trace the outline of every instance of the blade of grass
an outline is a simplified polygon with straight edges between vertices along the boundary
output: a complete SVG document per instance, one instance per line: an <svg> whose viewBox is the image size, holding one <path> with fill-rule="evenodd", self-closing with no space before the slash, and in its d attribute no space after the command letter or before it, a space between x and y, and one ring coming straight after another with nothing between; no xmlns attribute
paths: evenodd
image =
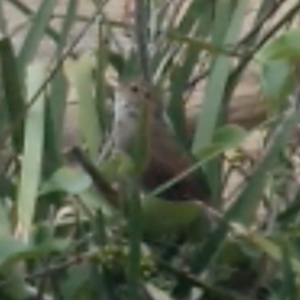
<svg viewBox="0 0 300 300"><path fill-rule="evenodd" d="M135 0L135 35L137 47L137 53L139 61L140 72L146 81L150 81L150 72L149 65L151 65L149 59L148 46L148 42L149 36L148 31L149 9L149 5L148 0Z"/></svg>
<svg viewBox="0 0 300 300"><path fill-rule="evenodd" d="M60 69L68 56L69 56L78 44L79 42L97 18L99 14L99 11L96 11L91 17L87 23L74 39L71 44L51 70L48 75L45 79L40 87L32 97L32 98L28 103L23 111L20 112L17 118L14 123L4 129L3 133L0 139L0 147L2 146L8 136L12 134L18 127L24 118L27 112L43 92L53 78Z"/></svg>
<svg viewBox="0 0 300 300"><path fill-rule="evenodd" d="M210 74L206 86L203 102L203 106L198 116L196 127L192 143L192 152L195 153L203 147L210 144L215 130L220 124L226 110L224 99L224 95L230 72L230 62L229 58L219 54L212 62ZM247 1L239 1L235 9L230 1L222 1L217 3L216 18L213 29L212 42L217 45L222 45L225 49L226 46L234 44L238 38L247 4ZM222 176L222 162L220 157L211 162L206 166L206 170L209 183L214 187L211 202L215 207L221 206Z"/></svg>
<svg viewBox="0 0 300 300"><path fill-rule="evenodd" d="M187 145L185 125L185 119L183 95L184 90L191 75L194 70L198 64L200 49L191 44L189 44L184 54L184 55L181 59L182 63L173 68L171 75L171 85L170 92L171 90L170 101L168 107L168 115L169 115L176 134L183 145ZM201 5L197 6L198 12L198 16L193 27L193 37L200 38L198 37L204 38L209 34L210 30L209 24L211 23L211 17L213 8L210 2L205 2L199 1Z"/></svg>
<svg viewBox="0 0 300 300"><path fill-rule="evenodd" d="M212 43L222 47L227 47L226 42L223 44L224 39L226 40L227 36L227 32L231 25L231 19L235 12L234 2L227 1L229 2L223 1L225 2L218 2L216 9L216 13L214 27L213 25ZM210 185L214 187L210 204L217 208L221 208L223 206L222 197L222 186L223 182L222 178L223 158L220 156L205 166L208 180ZM221 103L214 113L216 113L216 121L215 128L223 123L224 111L228 111L225 103ZM224 100L223 93L225 91L225 87L221 94L219 94L220 98L220 102ZM227 74L220 80L224 80L225 86L227 81ZM237 20L237 26L241 25L242 20ZM241 12L241 15L237 16L237 18L242 17L243 12ZM238 28L234 34L238 35ZM234 35L229 43L233 42ZM241 7L242 10L246 8ZM206 100L204 98L204 103ZM228 70L224 71L227 72Z"/></svg>
<svg viewBox="0 0 300 300"><path fill-rule="evenodd" d="M60 162L61 143L62 139L65 112L67 103L67 95L66 80L63 74L63 70L59 69L52 80L51 85L51 89L49 97L49 101L47 101L46 120L46 137L45 152L46 162L51 162L51 164L46 164L45 173L49 175L59 166ZM55 55L56 59L62 56L65 47L67 43L69 34L76 19L76 15L78 3L78 0L69 0L67 4L66 14L62 24L62 28L60 33L60 37L58 41Z"/></svg>
<svg viewBox="0 0 300 300"><path fill-rule="evenodd" d="M44 0L39 7L38 11L37 11L32 24L26 36L18 56L18 65L22 73L28 64L33 58L44 35L45 31L50 19L54 9L57 0Z"/></svg>
<svg viewBox="0 0 300 300"><path fill-rule="evenodd" d="M8 121L11 125L15 121L20 111L24 110L25 106L21 84L20 83L16 60L11 42L8 38L3 38L0 42L0 73L2 76L3 94L3 105L7 108L8 116ZM23 122L18 129L13 134L13 138L14 148L16 153L20 153L22 149L23 143Z"/></svg>
<svg viewBox="0 0 300 300"><path fill-rule="evenodd" d="M298 188L297 192L294 198L290 203L277 217L277 221L285 226L296 221L296 219L299 215L300 207L300 188Z"/></svg>
<svg viewBox="0 0 300 300"><path fill-rule="evenodd" d="M56 116L53 123L56 124L57 129L55 131L56 135L58 135L62 128L63 118L65 109L66 101L66 90L65 86L64 79L62 72L58 72L53 79L52 88L52 92L50 98L52 99L51 103L55 102L54 103L55 108L53 110L53 116ZM62 25L62 29L60 34L60 38L58 41L56 52L56 56L57 58L61 56L66 45L71 31L74 24L76 20L76 15L78 7L79 0L69 0L65 17Z"/></svg>
<svg viewBox="0 0 300 300"><path fill-rule="evenodd" d="M99 139L101 143L104 141L107 127L107 121L106 100L106 96L105 73L108 65L109 51L107 44L108 34L106 28L106 24L98 22L98 47L96 55L97 55L96 78L96 104L99 117ZM99 4L102 8L102 0L101 0Z"/></svg>
<svg viewBox="0 0 300 300"><path fill-rule="evenodd" d="M260 201L260 196L266 179L266 175L272 168L278 159L278 155L284 146L288 142L291 132L295 125L299 120L300 109L298 108L291 112L287 115L280 125L278 125L271 138L265 154L262 160L255 170L243 189L231 206L227 211L217 227L209 237L201 250L200 256L197 257L197 264L195 264L195 272L201 272L207 267L216 256L228 232L228 222L234 221L239 222L247 226L252 222L256 210Z"/></svg>
<svg viewBox="0 0 300 300"><path fill-rule="evenodd" d="M30 231L32 222L35 212L35 208L40 180L43 150L44 138L44 129L45 97L43 92L28 112L26 119L25 128L24 153L21 168L21 175L18 194L17 216L18 224L17 230L21 237L26 240ZM45 66L41 64L37 64L30 65L28 69L27 88L28 88L27 99L31 99L32 95L34 95L42 82L45 75Z"/></svg>
<svg viewBox="0 0 300 300"><path fill-rule="evenodd" d="M232 222L230 226L233 230L238 238L246 245L253 247L257 250L266 255L273 260L278 263L282 263L283 257L282 241L276 241L276 237L267 237L257 232L253 232L252 230L247 230L247 228L240 225ZM289 251L289 256L288 258L291 269L291 271L299 275L300 273L300 262L297 256L291 251Z"/></svg>
<svg viewBox="0 0 300 300"><path fill-rule="evenodd" d="M128 265L128 280L130 299L136 300L139 299L139 294L141 275L141 270L140 266L141 260L141 251L142 231L141 206L139 194L135 180L132 178L128 178L124 183L124 194L129 208L128 219L129 244Z"/></svg>
<svg viewBox="0 0 300 300"><path fill-rule="evenodd" d="M0 3L0 33L2 33L2 35L7 35L7 26L5 18L3 4L4 4L2 0Z"/></svg>
<svg viewBox="0 0 300 300"><path fill-rule="evenodd" d="M229 59L221 55L215 59L208 81L203 102L203 106L199 114L196 126L196 130L194 135L192 149L193 153L197 153L202 148L210 143L215 129L218 124L218 120L221 112L222 102L226 84L230 70ZM243 15L247 6L247 1L239 1L232 16L232 18L224 39L223 45L230 45L234 44L238 37L238 34L241 28L241 24L243 19Z"/></svg>
<svg viewBox="0 0 300 300"><path fill-rule="evenodd" d="M159 82L163 74L167 72L170 67L172 72L172 63L174 59L182 50L182 45L175 44L173 43L169 43L169 40L164 37L170 35L170 31L172 33L173 31L181 35L188 36L191 32L194 25L198 26L198 19L201 14L203 6L208 5L212 5L205 1L201 1L189 1L188 7L185 7L185 11L182 15L181 19L174 21L177 19L177 15L182 9L183 3L179 4L176 11L178 13L172 17L173 19L166 27L162 33L162 44L158 46L152 58L153 71L155 74L156 82ZM204 26L204 28L209 27L210 20ZM206 16L208 20L211 17L208 13ZM164 19L163 15L160 19ZM201 22L202 22L203 18L200 18Z"/></svg>
<svg viewBox="0 0 300 300"><path fill-rule="evenodd" d="M201 7L206 4L204 0L197 1L191 1L190 0L189 5L186 9L185 13L184 13L182 18L179 22L176 28L176 31L180 32L182 34L188 34L194 25L198 18L199 14L200 11L201 13ZM173 23L172 26L173 28Z"/></svg>
<svg viewBox="0 0 300 300"><path fill-rule="evenodd" d="M231 96L238 80L245 69L259 50L275 35L279 32L280 29L290 22L296 17L299 12L300 8L300 3L296 2L286 13L282 15L276 23L262 36L248 53L242 57L234 71L230 75L228 87L226 91L226 97L228 100Z"/></svg>
<svg viewBox="0 0 300 300"><path fill-rule="evenodd" d="M6 0L9 2L22 13L27 16L30 17L36 13L28 7L24 4L24 0L23 2L18 0ZM59 39L60 38L58 33L52 28L49 26L47 26L46 31L50 38L51 37L53 41L57 42Z"/></svg>
<svg viewBox="0 0 300 300"><path fill-rule="evenodd" d="M287 240L283 239L282 239L281 243L282 255L283 278L283 282L281 290L281 299L286 299L295 300L299 299L299 294L297 286L297 282L295 274L292 266L291 257L293 257L290 244Z"/></svg>

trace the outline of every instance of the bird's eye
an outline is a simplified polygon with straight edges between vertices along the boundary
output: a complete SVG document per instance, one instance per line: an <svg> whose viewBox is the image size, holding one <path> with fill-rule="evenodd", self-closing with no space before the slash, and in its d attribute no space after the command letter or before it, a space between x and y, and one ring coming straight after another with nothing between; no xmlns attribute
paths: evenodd
<svg viewBox="0 0 300 300"><path fill-rule="evenodd" d="M130 89L133 93L137 93L139 89L137 85L136 84L132 84L130 85Z"/></svg>

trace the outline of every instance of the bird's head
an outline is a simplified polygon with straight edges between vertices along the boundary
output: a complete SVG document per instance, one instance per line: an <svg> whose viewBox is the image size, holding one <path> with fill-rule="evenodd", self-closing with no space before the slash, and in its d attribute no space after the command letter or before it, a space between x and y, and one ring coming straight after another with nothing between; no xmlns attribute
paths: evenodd
<svg viewBox="0 0 300 300"><path fill-rule="evenodd" d="M128 112L128 111L132 113L132 115L136 114L138 115L141 110L145 108L149 111L150 114L154 116L161 113L162 109L161 104L158 100L156 95L155 95L153 87L149 84L142 80L137 79L124 82L120 82L116 89L115 98L115 114L118 116L122 116Z"/></svg>

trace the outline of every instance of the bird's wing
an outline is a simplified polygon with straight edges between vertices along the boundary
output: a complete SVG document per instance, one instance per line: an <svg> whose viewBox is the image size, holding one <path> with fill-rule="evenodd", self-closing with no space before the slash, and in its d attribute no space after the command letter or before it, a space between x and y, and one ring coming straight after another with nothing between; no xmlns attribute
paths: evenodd
<svg viewBox="0 0 300 300"><path fill-rule="evenodd" d="M191 158L182 150L176 142L172 134L168 129L165 124L157 124L157 126L153 126L153 130L150 136L150 152L149 163L144 173L143 181L147 188L151 189L155 188L185 171L192 166L193 163ZM196 199L205 200L211 195L206 176L198 171L189 175L165 191L162 195L170 199Z"/></svg>

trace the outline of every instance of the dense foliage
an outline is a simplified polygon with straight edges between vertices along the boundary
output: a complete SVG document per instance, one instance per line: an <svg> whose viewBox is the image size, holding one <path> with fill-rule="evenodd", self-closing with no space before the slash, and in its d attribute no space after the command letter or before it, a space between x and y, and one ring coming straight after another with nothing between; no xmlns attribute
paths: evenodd
<svg viewBox="0 0 300 300"><path fill-rule="evenodd" d="M5 0L0 3L0 110L0 299L170 299L299 299L300 254L298 237L300 200L298 173L299 78L300 32L294 25L300 10L298 0L258 0L248 17L251 1L239 0L210 1L204 0L136 1L133 18L113 22L103 8L108 1L92 1L94 6L90 15L81 15L78 0L64 1L65 14L59 15L54 11L59 1L51 0L38 1L34 10L23 0ZM156 197L157 190L141 194L134 166L141 164L145 154L144 139L133 157L117 156L99 164L96 159L110 132L112 87L112 78L125 78L140 75L157 85L165 105L166 118L179 143L197 159L193 168L203 167L213 190L212 202L204 205L194 201L172 202ZM246 130L243 121L233 125L228 122L234 94L248 68L253 68L259 79L260 97L265 105L264 119L255 120ZM78 110L78 141L75 148L63 146L66 114L74 104ZM255 157L241 149L242 142L256 131L263 137L263 146ZM7 5L23 14L27 20L11 30L8 25ZM77 44L89 34L91 27L98 32L92 48L78 54ZM39 58L39 47L49 39L54 46L47 63ZM19 47L13 46L15 32L21 30L25 38ZM190 97L202 106L195 106L191 115L186 112L186 103ZM76 91L76 103L68 100ZM119 190L115 189L114 181L119 181ZM201 93L193 93L201 87ZM59 25L52 23L59 19Z"/></svg>

